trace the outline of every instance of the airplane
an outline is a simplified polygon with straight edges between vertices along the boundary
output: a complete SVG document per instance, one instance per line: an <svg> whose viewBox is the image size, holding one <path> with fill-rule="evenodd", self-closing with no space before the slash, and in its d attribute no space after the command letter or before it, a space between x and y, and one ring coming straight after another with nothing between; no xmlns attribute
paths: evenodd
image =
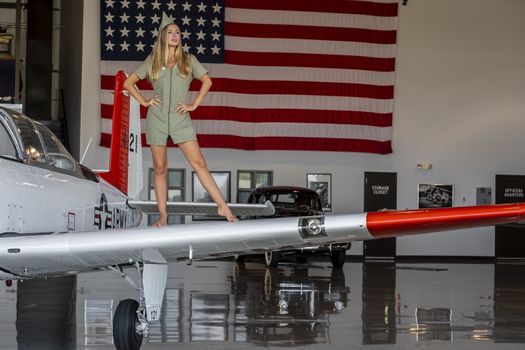
<svg viewBox="0 0 525 350"><path fill-rule="evenodd" d="M154 212L155 202L133 200L128 194L128 183L138 164L129 160L141 151L136 123L129 120L134 103L122 86L126 76L124 72L119 72L116 77L109 171L96 173L75 160L53 134L43 125L20 113L0 107L0 279L8 281L71 275L101 269L109 269L132 285L138 291L138 300L128 299L120 301L113 317L113 336L116 349L140 349L143 339L148 333L148 324L159 320L166 282L168 262L201 260L245 254L263 253L268 258L273 250L294 249L314 245L368 240L450 230L521 222L525 214L525 203L520 203L467 207L390 211L303 217L273 218L255 223L249 220L234 222L211 222L161 227L139 227L141 212ZM213 215L217 209L214 203L171 202L169 213ZM269 202L260 205L230 204L235 215L272 215L275 208ZM139 278L136 282L125 273L125 267L133 267L139 272Z"/></svg>

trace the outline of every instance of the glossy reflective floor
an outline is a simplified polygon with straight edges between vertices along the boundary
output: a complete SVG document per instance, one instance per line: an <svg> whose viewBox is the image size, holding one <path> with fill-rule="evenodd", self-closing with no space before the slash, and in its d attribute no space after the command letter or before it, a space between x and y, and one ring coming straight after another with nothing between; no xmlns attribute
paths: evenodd
<svg viewBox="0 0 525 350"><path fill-rule="evenodd" d="M262 263L255 260L241 265L228 261L195 262L191 267L183 263L171 264L161 322L151 326L149 338L145 339L142 349L258 349L262 348L357 349L525 349L525 263L483 263L479 264L362 262L347 262L342 270L332 269L330 263L320 260L306 264L286 263L274 269L266 269ZM136 298L134 289L110 271L87 273L78 277L43 281L27 281L0 288L0 349L113 349L111 315L120 299Z"/></svg>

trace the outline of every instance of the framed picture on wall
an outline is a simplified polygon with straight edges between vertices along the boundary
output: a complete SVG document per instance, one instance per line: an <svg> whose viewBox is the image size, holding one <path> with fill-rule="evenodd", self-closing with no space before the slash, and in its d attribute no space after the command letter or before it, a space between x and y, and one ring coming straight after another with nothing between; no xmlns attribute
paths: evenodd
<svg viewBox="0 0 525 350"><path fill-rule="evenodd" d="M315 190L320 196L323 209L326 213L332 211L332 206L331 183L331 174L327 173L307 173L306 183L306 187Z"/></svg>
<svg viewBox="0 0 525 350"><path fill-rule="evenodd" d="M453 185L435 184L418 184L418 208L437 208L452 207L453 201Z"/></svg>
<svg viewBox="0 0 525 350"><path fill-rule="evenodd" d="M210 173L214 179L220 191L227 202L230 202L231 198L230 191L231 193L231 173L228 171L211 171ZM204 188L200 182L195 172L192 172L192 200L196 202L214 202L210 196ZM195 215L191 218L195 221L212 220L224 220L224 218L219 216L199 216Z"/></svg>

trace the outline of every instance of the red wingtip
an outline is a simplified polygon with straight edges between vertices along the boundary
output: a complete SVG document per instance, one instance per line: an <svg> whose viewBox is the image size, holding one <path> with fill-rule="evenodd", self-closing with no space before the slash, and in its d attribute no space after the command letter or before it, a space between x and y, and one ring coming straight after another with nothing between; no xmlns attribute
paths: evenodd
<svg viewBox="0 0 525 350"><path fill-rule="evenodd" d="M433 209L429 209L367 213L367 228L371 235L377 238L401 236L414 234L434 232L493 225L520 222L525 215L525 204L520 203L496 205L461 207Z"/></svg>
<svg viewBox="0 0 525 350"><path fill-rule="evenodd" d="M129 117L130 97L123 93L123 86L126 76L123 71L119 71L115 78L114 100L112 122L112 131L110 155L109 166L109 172L99 173L99 175L127 195L128 187L128 157Z"/></svg>

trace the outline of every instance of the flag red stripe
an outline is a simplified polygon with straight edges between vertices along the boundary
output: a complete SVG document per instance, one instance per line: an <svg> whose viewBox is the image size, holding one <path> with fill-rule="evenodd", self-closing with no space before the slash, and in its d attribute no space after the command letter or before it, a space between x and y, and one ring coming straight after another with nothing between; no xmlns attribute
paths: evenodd
<svg viewBox="0 0 525 350"><path fill-rule="evenodd" d="M395 65L395 58L383 58L356 56L338 55L305 54L299 53L284 53L262 52L247 52L226 50L224 53L224 62L230 64L253 66L309 67L326 68L333 68L389 72L394 71Z"/></svg>
<svg viewBox="0 0 525 350"><path fill-rule="evenodd" d="M230 107L201 106L191 113L191 118L195 120L224 120L255 123L272 123L276 122L289 123L301 123L342 124L365 125L379 127L388 127L392 126L392 113L385 114L354 111L308 110L294 109L253 109ZM112 119L112 105L101 104L101 114L103 119ZM145 119L147 115L147 108L141 106L141 118Z"/></svg>
<svg viewBox="0 0 525 350"><path fill-rule="evenodd" d="M390 141L380 141L347 139L319 138L314 140L310 138L290 137L263 137L251 138L228 135L224 135L198 134L198 140L201 147L218 148L228 148L248 150L298 150L321 151L348 152L361 152L381 154L388 154L392 152ZM111 134L102 133L101 137L100 146L109 147L111 138ZM144 135L142 134L143 145L147 146ZM167 146L174 146L170 139Z"/></svg>
<svg viewBox="0 0 525 350"><path fill-rule="evenodd" d="M246 80L223 78L213 78L213 91L247 94L274 94L297 95L316 95L335 96L358 97L378 99L393 99L393 86L388 86L346 83L320 82L298 81L278 81L274 80L268 81ZM110 81L114 80L110 77L104 76L101 80L101 88L108 90L111 88ZM190 91L199 91L201 84L199 80L193 80L190 86ZM151 89L149 82L143 82L139 84L139 89Z"/></svg>
<svg viewBox="0 0 525 350"><path fill-rule="evenodd" d="M357 140L353 139L317 138L318 139L294 137L261 137L251 138L237 136L225 135L213 135L208 134L204 135L198 135L199 144L203 147L218 148L232 148L248 150L299 150L322 151L362 152L383 154L387 154L392 152L390 141Z"/></svg>
<svg viewBox="0 0 525 350"><path fill-rule="evenodd" d="M384 86L346 83L319 82L299 81L280 81L272 80L270 81L244 80L224 78L213 78L213 91L252 94L274 94L297 95L316 95L335 96L358 97L382 99L393 99L393 86ZM198 91L201 85L200 81L194 80L191 84L190 91Z"/></svg>
<svg viewBox="0 0 525 350"><path fill-rule="evenodd" d="M101 74L101 83L100 88L103 90L111 90L110 87L110 86L114 84L114 75L107 75Z"/></svg>
<svg viewBox="0 0 525 350"><path fill-rule="evenodd" d="M225 6L231 8L257 9L262 10L304 11L313 12L327 12L353 14L361 14L375 16L383 16L388 17L397 16L398 10L398 6L397 2L389 3L380 3L357 1L352 0L343 2L337 1L338 2L328 0L322 1L298 0L267 0L263 1L257 0L226 0Z"/></svg>
<svg viewBox="0 0 525 350"><path fill-rule="evenodd" d="M225 35L243 37L266 38L310 39L313 40L324 40L352 42L363 42L381 44L396 44L396 30L386 31L355 28L341 28L313 26L288 25L266 24L255 24L228 22L224 26Z"/></svg>
<svg viewBox="0 0 525 350"><path fill-rule="evenodd" d="M274 122L293 123L313 123L366 125L380 127L387 127L392 126L392 113L384 114L353 111L317 110L287 109L253 109L229 107L201 106L190 114L193 120L230 120L255 123L259 122L270 123Z"/></svg>

